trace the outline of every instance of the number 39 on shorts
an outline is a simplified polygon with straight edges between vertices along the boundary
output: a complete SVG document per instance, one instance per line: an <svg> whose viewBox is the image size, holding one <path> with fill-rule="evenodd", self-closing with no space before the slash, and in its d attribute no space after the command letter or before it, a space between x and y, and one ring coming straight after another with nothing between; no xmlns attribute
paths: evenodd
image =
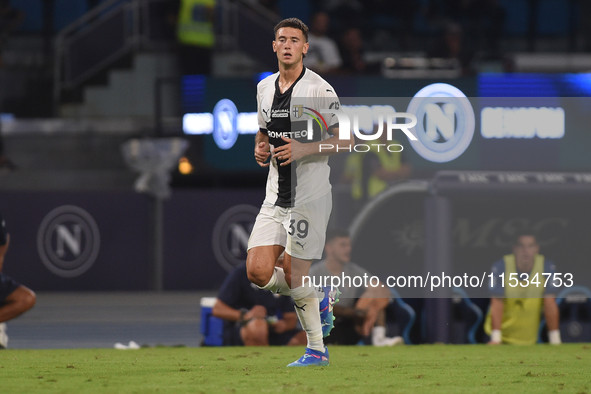
<svg viewBox="0 0 591 394"><path fill-rule="evenodd" d="M309 224L307 220L301 220L297 221L297 225L295 219L291 219L290 222L290 227L289 235L293 237L297 230L297 234L296 234L298 238L306 238L308 234Z"/></svg>

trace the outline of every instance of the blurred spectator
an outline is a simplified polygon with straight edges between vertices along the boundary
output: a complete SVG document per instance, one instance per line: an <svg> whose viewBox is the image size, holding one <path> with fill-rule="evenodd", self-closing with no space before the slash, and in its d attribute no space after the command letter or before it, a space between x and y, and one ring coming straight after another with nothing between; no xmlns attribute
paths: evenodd
<svg viewBox="0 0 591 394"><path fill-rule="evenodd" d="M2 49L11 33L17 29L24 19L24 14L23 12L12 7L9 0L0 0L0 54ZM2 60L0 57L0 66L2 66Z"/></svg>
<svg viewBox="0 0 591 394"><path fill-rule="evenodd" d="M344 345L354 345L367 336L371 335L372 344L376 346L391 346L405 343L401 337L386 337L385 317L385 310L391 300L390 292L380 283L375 287L369 285L365 287L356 287L346 281L338 287L341 292L340 301L334 307L334 316L338 318L334 328L325 340L327 344L332 343ZM363 268L350 261L351 253L351 241L347 230L333 229L328 231L325 245L326 259L316 263L310 268L309 274L315 284L320 283L320 277L350 277L352 281L355 276L370 278L372 275Z"/></svg>
<svg viewBox="0 0 591 394"><path fill-rule="evenodd" d="M428 53L428 56L432 58L455 59L458 61L462 69L462 75L473 75L475 72L472 67L473 56L473 51L467 47L464 41L462 27L456 23L450 23L446 26L443 38L432 47Z"/></svg>
<svg viewBox="0 0 591 394"><path fill-rule="evenodd" d="M358 26L361 20L366 19L366 8L363 1L357 0L312 0L313 10L327 12L330 16L337 30L343 32L347 27Z"/></svg>
<svg viewBox="0 0 591 394"><path fill-rule="evenodd" d="M591 53L591 2L587 0L580 0L580 27L584 42L584 50Z"/></svg>
<svg viewBox="0 0 591 394"><path fill-rule="evenodd" d="M340 47L342 62L343 64L341 70L345 73L353 74L358 73L364 73L368 71L367 65L363 59L364 45L360 30L355 27L351 27L342 34L340 42Z"/></svg>
<svg viewBox="0 0 591 394"><path fill-rule="evenodd" d="M35 304L36 300L35 294L28 288L20 284L10 277L2 273L4 258L8 250L10 242L10 237L6 230L5 222L0 214L0 349L7 348L8 337L6 334L6 326L5 322L15 318L32 308Z"/></svg>
<svg viewBox="0 0 591 394"><path fill-rule="evenodd" d="M178 14L177 31L177 37L180 43L179 53L182 75L201 74L211 75L211 66L213 50L215 41L214 26L216 0L180 0L180 5Z"/></svg>
<svg viewBox="0 0 591 394"><path fill-rule="evenodd" d="M481 8L482 21L485 23L479 24L482 28L484 38L485 50L488 50L490 55L494 57L501 57L500 41L503 35L503 30L505 26L506 16L507 13L504 7L500 5L498 0L486 0L482 4L478 4Z"/></svg>
<svg viewBox="0 0 591 394"><path fill-rule="evenodd" d="M540 6L540 0L528 0L528 13L527 44L529 51L535 51L535 46L537 38L538 13Z"/></svg>
<svg viewBox="0 0 591 394"><path fill-rule="evenodd" d="M312 16L312 20L309 35L309 49L304 60L304 65L312 70L322 74L333 73L341 67L342 63L338 48L334 40L326 36L329 27L330 19L329 15L324 12L318 12Z"/></svg>
<svg viewBox="0 0 591 394"><path fill-rule="evenodd" d="M342 180L347 183L351 183L351 196L354 202L354 211L358 211L368 200L374 197L383 191L391 184L396 181L406 179L410 176L411 170L411 166L407 161L406 154L402 151L391 152L385 147L401 143L396 140L387 141L387 132L384 131L380 137L379 144L370 144L371 149L367 152L353 152L348 155L345 165L344 175ZM398 147L394 146L390 150L397 150Z"/></svg>
<svg viewBox="0 0 591 394"><path fill-rule="evenodd" d="M278 0L249 0L252 2L258 3L269 10L277 14L280 14L278 6Z"/></svg>
<svg viewBox="0 0 591 394"><path fill-rule="evenodd" d="M500 57L500 38L501 40L506 17L506 9L496 0L431 0L429 6L432 19L436 19L435 23L441 23L446 25L452 22L461 25L466 36L470 40L469 45L475 47L493 57Z"/></svg>
<svg viewBox="0 0 591 394"><path fill-rule="evenodd" d="M305 332L296 328L297 320L293 302L291 297L284 297L259 288L250 282L247 276L246 264L238 267L227 276L220 290L217 301L212 311L212 315L225 320L224 339L224 345L234 346L303 345L307 343Z"/></svg>
<svg viewBox="0 0 591 394"><path fill-rule="evenodd" d="M4 44L9 36L13 31L17 29L24 19L24 14L23 12L12 7L9 0L0 0L0 44Z"/></svg>
<svg viewBox="0 0 591 394"><path fill-rule="evenodd" d="M490 308L488 312L484 326L485 332L491 337L490 344L506 343L511 344L536 344L542 309L546 319L548 330L548 336L551 344L561 344L559 325L559 310L556 302L555 295L559 289L555 287L554 281L555 265L538 253L540 249L534 234L525 232L516 237L513 247L513 254L507 255L492 266L493 284L490 289L492 295Z"/></svg>
<svg viewBox="0 0 591 394"><path fill-rule="evenodd" d="M412 38L414 31L414 23L415 17L420 8L420 4L418 0L371 0L368 5L372 14L372 18L377 26L384 27L395 37L398 37L400 49L406 51L411 49L410 39ZM385 24L386 21L387 26L380 26Z"/></svg>

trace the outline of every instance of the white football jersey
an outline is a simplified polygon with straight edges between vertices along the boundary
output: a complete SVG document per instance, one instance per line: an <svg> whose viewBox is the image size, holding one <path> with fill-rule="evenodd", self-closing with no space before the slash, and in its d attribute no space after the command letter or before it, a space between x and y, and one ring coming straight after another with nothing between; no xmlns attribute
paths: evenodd
<svg viewBox="0 0 591 394"><path fill-rule="evenodd" d="M338 110L341 105L335 91L324 79L314 72L304 67L302 73L289 89L281 94L278 85L279 71L258 83L257 90L258 121L261 131L269 136L271 151L276 147L286 144L282 137L294 139L302 143L316 142L330 138L329 129L337 125L337 117L330 114L320 114L321 110L331 109ZM282 207L298 206L323 196L332 190L329 181L330 169L328 165L328 156L317 155L305 157L286 166L280 166L281 160L271 159L267 181L265 202ZM309 123L313 132L309 135Z"/></svg>

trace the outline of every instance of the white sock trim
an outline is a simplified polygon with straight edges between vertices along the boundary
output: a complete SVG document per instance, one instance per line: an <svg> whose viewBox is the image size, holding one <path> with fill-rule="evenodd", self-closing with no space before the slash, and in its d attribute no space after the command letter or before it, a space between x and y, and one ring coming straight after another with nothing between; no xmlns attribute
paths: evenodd
<svg viewBox="0 0 591 394"><path fill-rule="evenodd" d="M317 295L316 291L313 287L305 285L292 289L291 290L291 295L295 302L296 301L308 298L318 298Z"/></svg>
<svg viewBox="0 0 591 394"><path fill-rule="evenodd" d="M275 267L271 278L267 284L264 287L256 286L260 288L268 290L276 294L287 296L291 296L291 290L287 284L285 278L285 274L282 268Z"/></svg>
<svg viewBox="0 0 591 394"><path fill-rule="evenodd" d="M501 343L502 339L502 337L501 330L495 329L497 330L492 330L491 335L491 341L497 343Z"/></svg>
<svg viewBox="0 0 591 394"><path fill-rule="evenodd" d="M314 287L302 286L291 290L291 295L296 305L295 310L303 329L305 330L307 338L307 347L317 351L324 352L325 348L323 343L323 339L319 307L319 302Z"/></svg>
<svg viewBox="0 0 591 394"><path fill-rule="evenodd" d="M552 330L548 332L549 342L551 344L556 345L561 344L561 339L560 330L556 329L558 330Z"/></svg>
<svg viewBox="0 0 591 394"><path fill-rule="evenodd" d="M386 335L386 327L382 326L376 326L372 328L372 339L373 341L377 340L381 340L385 339Z"/></svg>
<svg viewBox="0 0 591 394"><path fill-rule="evenodd" d="M272 290L275 286L277 282L277 276L275 271L274 271L268 283L262 287L257 285L258 288L268 290Z"/></svg>

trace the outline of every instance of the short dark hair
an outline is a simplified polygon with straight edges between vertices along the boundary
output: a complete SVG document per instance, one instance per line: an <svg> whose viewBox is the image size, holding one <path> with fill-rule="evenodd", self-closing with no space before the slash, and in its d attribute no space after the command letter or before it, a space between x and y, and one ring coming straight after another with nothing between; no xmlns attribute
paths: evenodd
<svg viewBox="0 0 591 394"><path fill-rule="evenodd" d="M275 26L274 31L275 38L279 29L287 27L293 28L301 30L304 36L306 42L308 42L309 32L308 26L298 18L288 18L281 21Z"/></svg>
<svg viewBox="0 0 591 394"><path fill-rule="evenodd" d="M349 231L345 229L341 228L332 228L327 230L326 243L327 243L336 238L346 237L350 237Z"/></svg>
<svg viewBox="0 0 591 394"><path fill-rule="evenodd" d="M530 236L537 240L536 235L533 231L529 230L524 230L520 231L514 236L513 241L513 246L517 245L519 242L520 238L526 236Z"/></svg>

